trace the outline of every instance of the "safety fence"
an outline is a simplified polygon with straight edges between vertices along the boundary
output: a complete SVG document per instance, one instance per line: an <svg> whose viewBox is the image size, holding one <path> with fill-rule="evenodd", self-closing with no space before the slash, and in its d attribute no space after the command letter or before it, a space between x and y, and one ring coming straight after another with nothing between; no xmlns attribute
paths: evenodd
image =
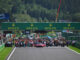
<svg viewBox="0 0 80 60"><path fill-rule="evenodd" d="M0 46L0 51L4 48L4 44L3 44L1 45Z"/></svg>

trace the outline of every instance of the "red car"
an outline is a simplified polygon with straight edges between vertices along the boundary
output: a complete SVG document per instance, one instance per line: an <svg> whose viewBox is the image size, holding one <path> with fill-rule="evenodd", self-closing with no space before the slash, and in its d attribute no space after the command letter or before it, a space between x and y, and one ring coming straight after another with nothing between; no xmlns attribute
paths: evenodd
<svg viewBox="0 0 80 60"><path fill-rule="evenodd" d="M36 42L35 47L45 47L47 45L42 43L41 43L37 43Z"/></svg>

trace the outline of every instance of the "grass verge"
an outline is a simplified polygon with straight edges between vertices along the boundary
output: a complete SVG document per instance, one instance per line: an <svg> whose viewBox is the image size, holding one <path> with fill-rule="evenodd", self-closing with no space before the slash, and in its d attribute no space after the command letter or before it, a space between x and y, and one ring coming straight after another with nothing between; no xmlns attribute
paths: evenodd
<svg viewBox="0 0 80 60"><path fill-rule="evenodd" d="M5 47L7 48L3 48L2 52L1 50L0 53L0 60L5 60L12 50L12 47Z"/></svg>
<svg viewBox="0 0 80 60"><path fill-rule="evenodd" d="M69 48L79 53L80 53L80 49L73 46L69 46Z"/></svg>

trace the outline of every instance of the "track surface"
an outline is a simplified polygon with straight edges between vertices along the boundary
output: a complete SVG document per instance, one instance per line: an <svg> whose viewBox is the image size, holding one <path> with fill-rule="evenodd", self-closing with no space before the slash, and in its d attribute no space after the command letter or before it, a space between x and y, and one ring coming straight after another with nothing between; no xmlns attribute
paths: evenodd
<svg viewBox="0 0 80 60"><path fill-rule="evenodd" d="M73 51L66 49L68 48L62 47L50 47L46 48L48 47L41 48L31 47L33 48L29 47L23 48L24 47L20 48L16 48L15 52L13 54L10 59L11 60L80 60L80 55L74 52L71 52Z"/></svg>

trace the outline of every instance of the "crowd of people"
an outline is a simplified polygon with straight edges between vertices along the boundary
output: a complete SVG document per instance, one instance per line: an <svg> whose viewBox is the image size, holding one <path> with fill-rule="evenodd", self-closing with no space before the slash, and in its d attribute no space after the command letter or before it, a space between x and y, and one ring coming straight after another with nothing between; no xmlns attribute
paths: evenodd
<svg viewBox="0 0 80 60"><path fill-rule="evenodd" d="M69 45L69 41L68 40L60 39L61 40L55 39L51 40L47 39L39 39L41 38L37 39L31 39L25 38L21 38L19 39L15 39L14 42L15 46L18 47L35 47L35 43L36 44L40 43L45 44L46 47L51 46L62 46L60 47L68 46Z"/></svg>

